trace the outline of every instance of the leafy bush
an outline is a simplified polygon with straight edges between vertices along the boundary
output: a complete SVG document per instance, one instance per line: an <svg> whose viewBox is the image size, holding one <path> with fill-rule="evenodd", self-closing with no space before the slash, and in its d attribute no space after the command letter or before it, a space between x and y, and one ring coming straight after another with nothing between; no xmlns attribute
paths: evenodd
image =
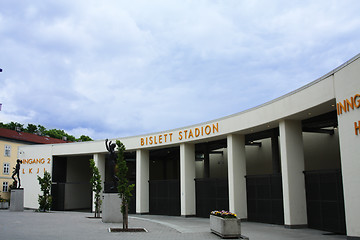
<svg viewBox="0 0 360 240"><path fill-rule="evenodd" d="M49 172L45 171L44 176L42 179L40 176L37 176L43 195L39 195L38 198L39 207L39 211L41 211L45 212L50 210L52 202L52 197L50 194L52 181L51 183L51 176Z"/></svg>

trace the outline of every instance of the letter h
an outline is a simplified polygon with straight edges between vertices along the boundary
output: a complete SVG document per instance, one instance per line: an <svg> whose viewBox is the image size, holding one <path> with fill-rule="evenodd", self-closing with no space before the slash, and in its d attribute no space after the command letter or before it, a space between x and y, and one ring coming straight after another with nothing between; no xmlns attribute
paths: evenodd
<svg viewBox="0 0 360 240"><path fill-rule="evenodd" d="M355 133L357 136L360 132L360 122L359 120L357 125L357 122L354 122L355 129Z"/></svg>

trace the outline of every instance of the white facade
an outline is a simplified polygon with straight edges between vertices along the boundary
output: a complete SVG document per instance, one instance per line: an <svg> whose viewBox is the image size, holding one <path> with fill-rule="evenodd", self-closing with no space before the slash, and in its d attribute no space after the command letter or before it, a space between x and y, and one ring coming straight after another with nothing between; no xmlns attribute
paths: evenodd
<svg viewBox="0 0 360 240"><path fill-rule="evenodd" d="M247 218L246 205L246 185L244 181L244 176L250 173L263 173L271 172L272 164L268 153L271 146L268 140L263 140L261 148L245 147L244 136L275 128L279 129L279 143L281 163L284 209L284 221L286 226L299 226L307 224L305 191L303 171L321 168L341 168L342 174L347 236L360 239L360 209L358 205L360 201L360 160L360 54L319 79L299 89L281 97L252 109L219 119L186 127L150 134L125 138L119 138L129 151L136 151L136 213L149 213L149 151L175 146L180 147L180 187L181 215L195 215L195 192L193 179L202 175L202 162L195 162L195 151L194 144L224 139L227 139L227 147L221 156L213 156L210 160L210 170L213 174L228 179L229 187L229 208L243 218ZM90 142L20 147L20 159L26 160L22 167L22 184L25 190L25 207L32 208L38 208L37 197L40 190L35 176L43 174L45 169L51 173L54 156L93 156L102 173L105 173L105 154L107 154L104 141L94 141ZM308 133L303 133L301 126L302 121L314 117L337 110L338 128L333 136ZM308 159L320 155L323 160L313 161Z"/></svg>

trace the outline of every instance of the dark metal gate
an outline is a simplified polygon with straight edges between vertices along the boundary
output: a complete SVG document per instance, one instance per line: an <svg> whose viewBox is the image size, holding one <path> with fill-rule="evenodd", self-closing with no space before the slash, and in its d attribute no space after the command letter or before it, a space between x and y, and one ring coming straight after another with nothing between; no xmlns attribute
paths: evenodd
<svg viewBox="0 0 360 240"><path fill-rule="evenodd" d="M159 215L180 216L181 212L180 207L180 180L150 180L149 183L149 192L150 190L149 199L149 210L150 214Z"/></svg>
<svg viewBox="0 0 360 240"><path fill-rule="evenodd" d="M55 156L53 157L52 178L52 184L51 191L52 201L52 205L51 210L62 211L65 209L65 188L67 169L67 158L65 157L61 157Z"/></svg>
<svg viewBox="0 0 360 240"><path fill-rule="evenodd" d="M56 211L64 211L65 209L65 183L53 183L51 189L52 203L51 210Z"/></svg>
<svg viewBox="0 0 360 240"><path fill-rule="evenodd" d="M212 210L229 210L229 200L228 187L228 183L227 179L223 180L224 179L195 179L196 193L196 217L209 217Z"/></svg>
<svg viewBox="0 0 360 240"><path fill-rule="evenodd" d="M308 171L304 172L305 176L307 209L308 225L311 228L343 234L346 234L345 214L343 193L342 176L340 170L328 170L324 171Z"/></svg>
<svg viewBox="0 0 360 240"><path fill-rule="evenodd" d="M284 225L283 197L282 190L282 179L280 174L276 174L274 175L262 175L246 176L247 196L247 202L248 220L258 222Z"/></svg>

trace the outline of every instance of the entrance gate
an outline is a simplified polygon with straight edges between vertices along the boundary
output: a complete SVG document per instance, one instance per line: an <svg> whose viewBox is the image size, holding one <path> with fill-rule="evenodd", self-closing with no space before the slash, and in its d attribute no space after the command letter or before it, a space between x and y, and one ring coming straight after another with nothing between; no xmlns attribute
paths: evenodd
<svg viewBox="0 0 360 240"><path fill-rule="evenodd" d="M304 172L305 176L307 209L308 223L309 228L312 228L327 231L343 234L346 234L345 214L343 192L342 178L340 170L325 171L308 171Z"/></svg>
<svg viewBox="0 0 360 240"><path fill-rule="evenodd" d="M248 220L250 221L284 225L283 197L282 190L282 179L280 174L274 174L272 175L256 175L246 176L247 196L247 200Z"/></svg>
<svg viewBox="0 0 360 240"><path fill-rule="evenodd" d="M196 217L204 217L209 218L211 211L216 210L229 210L229 203L228 184L228 180L218 179L195 179L196 193Z"/></svg>
<svg viewBox="0 0 360 240"><path fill-rule="evenodd" d="M149 180L149 210L150 214L159 215L180 216L181 212L180 207L180 180Z"/></svg>

